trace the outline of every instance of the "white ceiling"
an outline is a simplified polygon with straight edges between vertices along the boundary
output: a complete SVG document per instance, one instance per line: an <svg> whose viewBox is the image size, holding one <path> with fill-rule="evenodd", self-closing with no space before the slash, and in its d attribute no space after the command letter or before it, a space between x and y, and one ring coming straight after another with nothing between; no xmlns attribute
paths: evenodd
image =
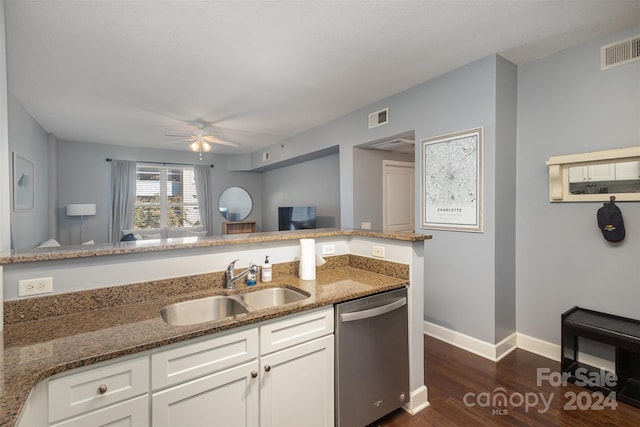
<svg viewBox="0 0 640 427"><path fill-rule="evenodd" d="M242 148L216 147L217 152L249 152L335 119L359 108L496 52L519 65L640 22L640 1L596 0L550 1L538 0L466 1L5 1L8 84L9 90L46 131L64 140L184 150L187 143L168 143L167 133L190 133L194 128L187 121L206 120L226 130L219 136L242 144Z"/></svg>

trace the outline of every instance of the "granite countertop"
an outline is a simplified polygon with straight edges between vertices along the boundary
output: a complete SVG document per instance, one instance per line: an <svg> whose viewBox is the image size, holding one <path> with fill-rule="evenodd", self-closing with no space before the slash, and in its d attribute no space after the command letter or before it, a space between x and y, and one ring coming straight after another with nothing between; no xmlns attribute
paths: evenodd
<svg viewBox="0 0 640 427"><path fill-rule="evenodd" d="M232 292L215 284L206 290L194 285L194 280L184 282L180 286L194 286L199 292L159 296L137 299L132 297L132 290L123 289L136 285L121 286L128 300L136 301L81 311L78 307L91 308L97 297L84 295L66 313L32 320L21 305L9 309L4 319L13 317L14 323L7 324L3 333L3 350L0 354L0 425L14 425L31 389L40 381L59 372L143 351L240 326L336 303L408 285L408 271L393 265L381 274L379 269L364 269L351 266L362 260L318 271L316 281L302 281L294 275L275 276L272 283L261 283L251 288L241 284ZM188 326L170 326L161 319L160 308L170 303L214 295L243 292L273 286L285 286L303 290L312 295L307 299L281 307L242 314L223 320ZM39 307L31 311L46 312L47 307ZM57 298L53 305L60 305L64 299Z"/></svg>
<svg viewBox="0 0 640 427"><path fill-rule="evenodd" d="M406 232L386 232L356 229L336 229L327 228L321 229L235 234L219 236L172 238L168 239L144 240L129 242L106 243L91 245L77 245L48 248L34 248L6 251L0 251L0 265L7 264L56 260L136 253L219 246L249 244L282 241L296 240L304 238L317 238L350 236L371 237L392 240L416 242L431 239L431 235Z"/></svg>

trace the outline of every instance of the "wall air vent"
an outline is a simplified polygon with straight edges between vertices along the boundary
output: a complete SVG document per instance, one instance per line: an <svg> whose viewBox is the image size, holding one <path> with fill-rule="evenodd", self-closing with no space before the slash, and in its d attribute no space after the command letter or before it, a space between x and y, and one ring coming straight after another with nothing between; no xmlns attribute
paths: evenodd
<svg viewBox="0 0 640 427"><path fill-rule="evenodd" d="M385 108L385 109L369 114L368 119L368 128L370 129L382 125L389 123L389 108Z"/></svg>
<svg viewBox="0 0 640 427"><path fill-rule="evenodd" d="M633 37L607 45L601 47L601 71L640 60L640 35L638 35Z"/></svg>

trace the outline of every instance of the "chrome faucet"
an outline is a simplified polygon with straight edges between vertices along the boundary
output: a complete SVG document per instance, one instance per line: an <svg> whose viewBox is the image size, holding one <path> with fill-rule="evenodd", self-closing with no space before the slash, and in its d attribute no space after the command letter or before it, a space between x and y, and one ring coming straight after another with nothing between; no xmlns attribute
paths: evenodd
<svg viewBox="0 0 640 427"><path fill-rule="evenodd" d="M259 271L259 267L253 263L245 270L236 276L234 275L235 269L235 264L238 260L238 258L229 264L226 269L225 282L225 288L230 289L234 289L235 285L235 282L251 272L257 276Z"/></svg>

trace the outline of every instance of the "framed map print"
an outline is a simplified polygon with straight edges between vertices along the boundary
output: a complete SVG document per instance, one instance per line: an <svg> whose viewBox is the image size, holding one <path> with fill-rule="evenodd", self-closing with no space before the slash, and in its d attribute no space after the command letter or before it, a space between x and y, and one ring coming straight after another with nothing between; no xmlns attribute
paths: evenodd
<svg viewBox="0 0 640 427"><path fill-rule="evenodd" d="M483 155L483 127L421 140L423 168L423 180L421 216L421 228L474 232L483 232L482 213L482 197L483 179L482 175Z"/></svg>

